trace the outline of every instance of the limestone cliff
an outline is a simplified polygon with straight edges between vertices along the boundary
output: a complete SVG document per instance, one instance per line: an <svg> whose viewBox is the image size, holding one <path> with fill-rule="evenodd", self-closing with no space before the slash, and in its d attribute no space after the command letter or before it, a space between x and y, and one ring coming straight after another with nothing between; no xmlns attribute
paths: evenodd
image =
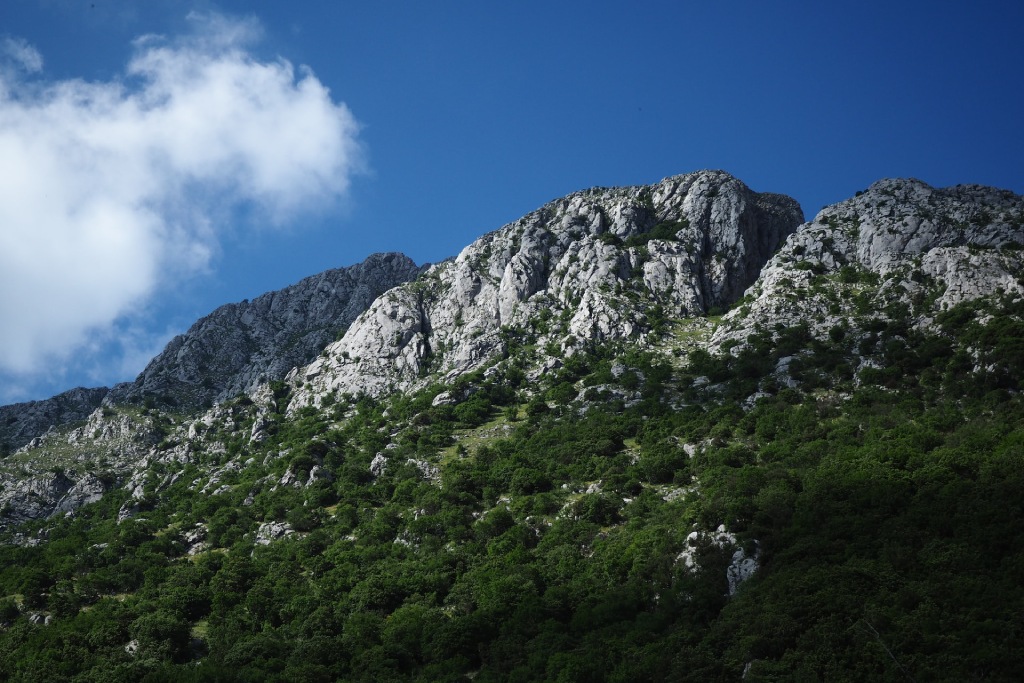
<svg viewBox="0 0 1024 683"><path fill-rule="evenodd" d="M763 264L804 218L796 201L781 195L755 193L737 179L721 171L704 171L669 178L655 185L582 191L552 202L517 221L478 239L452 260L434 266L417 281L392 289L375 302L322 356L293 376L299 386L293 406L315 403L332 392L378 395L412 386L429 371L449 378L481 367L504 353L509 336L529 330L531 342L552 350L554 355L571 354L577 345L590 341L635 338L657 327L665 319L699 315L731 304L757 277Z"/></svg>

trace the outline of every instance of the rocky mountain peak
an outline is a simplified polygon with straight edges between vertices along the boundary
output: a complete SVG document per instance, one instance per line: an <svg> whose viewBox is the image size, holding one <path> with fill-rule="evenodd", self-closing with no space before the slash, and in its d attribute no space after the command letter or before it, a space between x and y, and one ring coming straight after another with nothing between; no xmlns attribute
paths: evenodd
<svg viewBox="0 0 1024 683"><path fill-rule="evenodd" d="M927 325L936 314L962 302L988 296L1024 293L1022 250L1024 246L1024 197L1009 191L977 185L936 188L915 179L883 179L852 198L824 208L813 220L800 226L765 267L758 282L744 295L743 304L729 314L713 339L716 346L728 341L741 342L754 330L806 324L813 335L823 338L837 325L869 326L880 316L891 318L902 310L920 325Z"/></svg>
<svg viewBox="0 0 1024 683"><path fill-rule="evenodd" d="M857 261L866 268L878 270L939 247L954 247L970 245L981 248L997 248L1010 243L1019 232L1020 197L1011 192L978 185L960 185L938 190L916 179L883 179L873 184L865 191L852 198L822 210L812 223L819 224L859 224L855 250Z"/></svg>
<svg viewBox="0 0 1024 683"><path fill-rule="evenodd" d="M431 370L449 378L481 367L505 352L510 337L527 330L536 344L555 349L555 355L571 354L576 346L593 340L626 339L651 330L664 318L693 316L730 304L754 281L769 256L804 218L797 202L783 195L755 193L733 176L720 171L703 171L665 179L656 185L585 190L551 202L524 217L478 239L452 260L436 265L416 281L396 288L378 299L324 355L293 376L302 385L296 393L295 406L317 401L331 392L380 394L413 385Z"/></svg>

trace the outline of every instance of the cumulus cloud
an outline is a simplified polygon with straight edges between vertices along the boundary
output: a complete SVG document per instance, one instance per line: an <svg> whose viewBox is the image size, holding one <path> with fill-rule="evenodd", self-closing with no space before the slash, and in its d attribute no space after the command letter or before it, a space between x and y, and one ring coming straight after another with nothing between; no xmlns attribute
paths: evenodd
<svg viewBox="0 0 1024 683"><path fill-rule="evenodd" d="M329 205L344 195L360 161L357 122L308 68L296 68L286 60L259 60L251 52L261 30L257 22L209 15L192 17L195 33L175 39L147 35L134 41L134 54L121 76L108 82L52 81L25 75L42 70L43 59L31 45L12 37L3 41L3 50L25 73L0 72L0 372L33 373L50 361L67 357L178 277L206 268L217 249L219 226L225 225L226 207L255 206L260 210L247 212L283 224L311 207Z"/></svg>

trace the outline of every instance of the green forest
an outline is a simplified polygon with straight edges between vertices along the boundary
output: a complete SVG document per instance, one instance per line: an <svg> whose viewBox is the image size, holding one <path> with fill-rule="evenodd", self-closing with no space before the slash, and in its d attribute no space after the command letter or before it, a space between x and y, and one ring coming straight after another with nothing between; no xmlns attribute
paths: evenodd
<svg viewBox="0 0 1024 683"><path fill-rule="evenodd" d="M130 492L119 488L72 516L33 523L47 529L47 541L33 547L0 545L0 679L12 681L738 681L1018 681L1024 669L1024 346L1024 304L986 299L943 312L928 333L895 318L855 335L838 326L823 342L802 326L765 330L719 355L696 349L683 358L623 343L593 345L534 382L520 369L532 350L509 329L509 357L486 372L381 400L342 395L322 407L275 415L262 442L249 444L255 408L245 396L229 404L234 426L211 425L207 442L222 444L195 463L154 467L144 506L132 517L117 521ZM758 570L731 594L726 571L738 550L757 560ZM258 544L258 529L270 522L286 523L292 534ZM201 492L193 482L219 467L222 493ZM206 549L189 555L187 533L204 527ZM715 543L712 533L724 525L736 543ZM784 358L793 382L780 381L775 369ZM156 481L177 473L176 483L156 493ZM288 386L277 384L278 405L286 405ZM279 485L288 471L304 486ZM46 625L31 622L31 613L51 617Z"/></svg>

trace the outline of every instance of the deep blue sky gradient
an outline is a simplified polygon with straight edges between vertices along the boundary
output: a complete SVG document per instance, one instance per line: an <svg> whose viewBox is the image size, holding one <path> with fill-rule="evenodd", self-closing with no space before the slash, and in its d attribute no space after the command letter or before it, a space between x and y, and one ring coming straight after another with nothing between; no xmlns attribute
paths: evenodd
<svg viewBox="0 0 1024 683"><path fill-rule="evenodd" d="M706 168L726 169L757 191L783 192L797 198L809 219L824 205L847 198L881 177L913 176L937 186L980 182L1024 193L1024 135L1021 131L1024 4L1017 2L521 2L516 3L295 1L291 2L193 2L106 0L5 0L0 7L0 35L26 39L46 57L45 78L109 79L120 74L132 51L131 40L144 33L181 33L189 9L257 17L266 32L257 54L308 66L360 122L369 170L355 180L346 206L284 230L239 230L224 238L213 269L158 295L150 308L151 324L181 330L222 303L256 296L327 268L356 263L374 251L403 251L419 262L447 259L477 237L560 196L585 187L651 183L666 176ZM71 369L60 385L40 380L25 398L40 398L87 381Z"/></svg>

